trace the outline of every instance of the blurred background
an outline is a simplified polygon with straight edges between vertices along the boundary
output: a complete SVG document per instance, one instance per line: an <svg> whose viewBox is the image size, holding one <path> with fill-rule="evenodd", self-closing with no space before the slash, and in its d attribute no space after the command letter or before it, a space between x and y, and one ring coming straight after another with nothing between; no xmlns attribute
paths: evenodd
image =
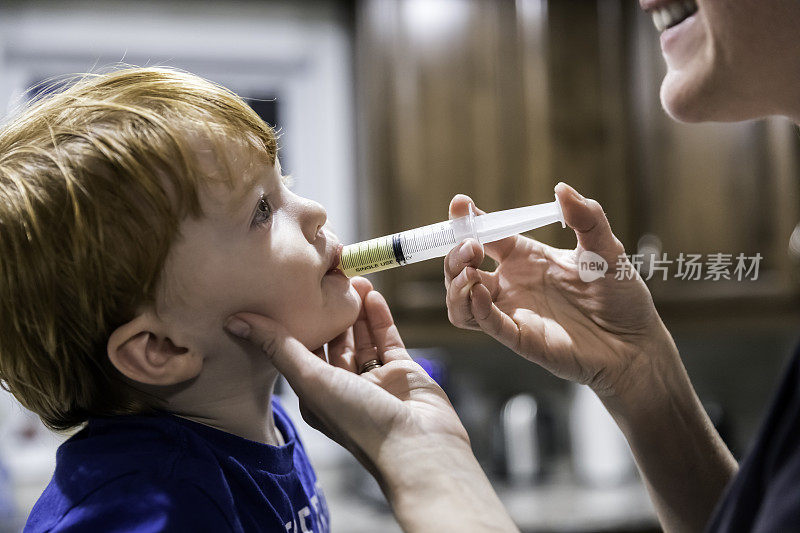
<svg viewBox="0 0 800 533"><path fill-rule="evenodd" d="M614 230L630 254L642 254L644 276L655 259L683 254L761 254L758 279L686 280L656 275L648 282L659 311L673 335L704 405L737 458L746 452L781 371L799 336L798 265L800 258L798 155L797 127L782 119L736 124L683 125L671 121L662 110L657 95L664 69L653 21L629 0L410 0L171 2L5 2L0 3L0 110L4 113L31 95L25 89L53 76L93 70L118 63L177 66L225 85L245 97L266 121L281 129L281 163L295 178L295 192L322 202L341 241L348 243L443 220L452 195L466 192L486 211L552 201L555 183L563 180L603 205ZM389 300L406 343L447 390L471 435L475 452L522 531L659 531L655 517L622 438L592 393L546 374L483 335L455 329L447 321L440 261L432 261L372 275L371 279ZM51 434L4 391L0 396L0 531L17 531L52 473L55 447L67 436ZM328 499L335 532L399 531L378 488L349 455L306 426L302 431ZM530 235L562 249L575 247L574 232L552 225ZM298 426L303 424L290 388L278 387Z"/></svg>

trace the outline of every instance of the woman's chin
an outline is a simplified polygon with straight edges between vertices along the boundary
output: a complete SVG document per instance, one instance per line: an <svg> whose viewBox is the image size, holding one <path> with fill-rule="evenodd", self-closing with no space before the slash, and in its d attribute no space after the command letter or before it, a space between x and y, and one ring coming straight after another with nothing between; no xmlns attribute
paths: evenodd
<svg viewBox="0 0 800 533"><path fill-rule="evenodd" d="M760 118L767 114L749 94L741 88L742 82L734 83L732 77L718 71L698 69L681 71L669 69L661 85L660 98L663 109L674 120L684 123L713 122L736 122Z"/></svg>
<svg viewBox="0 0 800 533"><path fill-rule="evenodd" d="M660 98L662 106L666 113L673 119L679 122L688 123L700 122L706 120L711 120L706 116L704 116L704 107L698 94L698 88L687 87L688 83L681 79L681 74L668 71L662 83L660 93Z"/></svg>

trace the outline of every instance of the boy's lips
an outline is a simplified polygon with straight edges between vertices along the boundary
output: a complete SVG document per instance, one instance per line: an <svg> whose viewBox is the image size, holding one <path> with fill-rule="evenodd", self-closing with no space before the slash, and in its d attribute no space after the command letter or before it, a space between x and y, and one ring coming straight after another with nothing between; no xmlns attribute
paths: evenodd
<svg viewBox="0 0 800 533"><path fill-rule="evenodd" d="M335 244L331 253L331 261L327 270L326 275L328 274L343 273L338 269L341 258L341 254L343 245L339 243Z"/></svg>

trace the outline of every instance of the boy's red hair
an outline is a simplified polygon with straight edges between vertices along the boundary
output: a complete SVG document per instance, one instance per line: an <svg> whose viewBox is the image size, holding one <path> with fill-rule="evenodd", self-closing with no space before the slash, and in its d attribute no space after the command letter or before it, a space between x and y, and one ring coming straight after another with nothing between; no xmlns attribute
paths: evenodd
<svg viewBox="0 0 800 533"><path fill-rule="evenodd" d="M89 417L136 413L153 408L151 401L126 384L107 357L106 344L112 330L133 318L142 305L153 304L160 273L182 218L200 215L197 189L208 176L202 176L190 142L199 138L217 148L235 139L264 151L272 164L276 163L276 135L240 97L222 87L188 73L166 68L125 68L108 73L86 75L62 92L34 100L0 130L0 380L6 389L54 430L79 425ZM216 150L225 169L224 150Z"/></svg>

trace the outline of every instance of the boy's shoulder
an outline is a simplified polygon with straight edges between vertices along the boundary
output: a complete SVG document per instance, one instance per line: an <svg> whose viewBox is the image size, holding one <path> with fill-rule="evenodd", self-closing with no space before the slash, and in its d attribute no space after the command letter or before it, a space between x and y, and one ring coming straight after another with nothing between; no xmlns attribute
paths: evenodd
<svg viewBox="0 0 800 533"><path fill-rule="evenodd" d="M275 423L286 441L284 446L271 446L254 442L166 413L144 416L126 416L96 419L58 448L55 474L32 511L25 530L31 532L67 529L76 524L83 530L114 530L114 526L127 524L137 531L188 530L243 530L243 522L286 524L297 519L312 520L317 525L308 531L327 531L327 506L301 442L290 419L277 400L273 398L272 404ZM314 518L301 518L310 513Z"/></svg>
<svg viewBox="0 0 800 533"><path fill-rule="evenodd" d="M186 480L177 480L156 477L150 472L140 471L127 473L77 491L75 482L59 483L55 477L37 502L26 523L24 532L89 531L137 531L141 532L172 531L233 531L232 518L202 487Z"/></svg>
<svg viewBox="0 0 800 533"><path fill-rule="evenodd" d="M176 531L191 525L185 521L202 518L205 523L216 520L225 530L230 528L225 513L214 504L221 496L216 494L224 484L213 476L221 476L213 450L198 439L173 416L164 413L145 416L122 416L91 420L84 428L59 447L56 456L56 467L53 477L34 507L26 525L26 531L48 531L55 526L68 528L73 521L88 530L110 530L109 525L130 521L141 526L152 522L155 530L162 530L165 523L173 524ZM198 511L192 514L180 512L188 506Z"/></svg>

